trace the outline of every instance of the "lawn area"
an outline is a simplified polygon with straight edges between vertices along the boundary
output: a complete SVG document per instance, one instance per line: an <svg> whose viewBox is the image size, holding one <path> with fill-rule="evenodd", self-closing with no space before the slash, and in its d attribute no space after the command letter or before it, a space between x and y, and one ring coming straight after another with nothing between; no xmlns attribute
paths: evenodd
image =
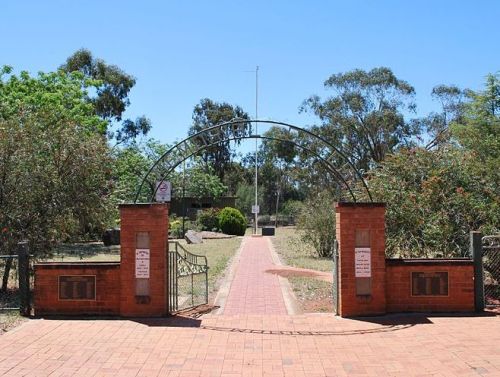
<svg viewBox="0 0 500 377"><path fill-rule="evenodd" d="M85 261L89 262L110 261L120 261L120 245L110 246L105 246L100 242L92 242L88 243L63 244L54 248L53 256L43 261L66 262L72 262Z"/></svg>
<svg viewBox="0 0 500 377"><path fill-rule="evenodd" d="M229 262L239 248L242 241L242 237L233 237L235 238L219 239L204 239L202 244L189 244L184 240L177 240L180 244L190 252L194 254L206 256L209 269L208 277L209 289L209 302L212 302L219 287L222 278Z"/></svg>
<svg viewBox="0 0 500 377"><path fill-rule="evenodd" d="M10 311L0 312L0 335L1 335L5 332L17 326L27 319L23 317L20 315L18 310L12 310Z"/></svg>
<svg viewBox="0 0 500 377"><path fill-rule="evenodd" d="M332 271L333 265L331 258L320 258L315 256L313 248L301 241L300 236L295 227L283 227L276 229L276 235L272 239L273 244L277 252L280 256L283 262L290 266L310 269L322 271ZM332 287L331 283L321 281L308 277L290 277L288 278L296 296L305 312L331 312L333 307L332 294Z"/></svg>

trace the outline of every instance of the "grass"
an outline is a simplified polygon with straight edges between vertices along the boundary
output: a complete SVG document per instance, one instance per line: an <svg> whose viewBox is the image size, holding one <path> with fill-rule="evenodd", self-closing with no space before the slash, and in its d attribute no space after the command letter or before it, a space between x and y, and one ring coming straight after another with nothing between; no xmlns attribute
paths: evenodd
<svg viewBox="0 0 500 377"><path fill-rule="evenodd" d="M65 262L72 262L85 261L89 262L110 261L120 261L120 245L106 247L100 242L92 242L90 243L62 244L55 248L51 257L44 260L44 261Z"/></svg>
<svg viewBox="0 0 500 377"><path fill-rule="evenodd" d="M273 244L277 252L285 263L290 266L329 272L332 271L333 263L331 258L324 258L315 256L314 250L310 245L306 244L300 239L300 235L295 227L283 227L276 229L276 235L272 239ZM293 290L297 298L306 312L331 312L333 307L332 298L332 287L331 283L321 281L308 277L290 277L289 280Z"/></svg>
<svg viewBox="0 0 500 377"><path fill-rule="evenodd" d="M15 327L26 320L26 318L25 318L20 315L18 310L14 310L10 311L0 312L0 335L5 332Z"/></svg>

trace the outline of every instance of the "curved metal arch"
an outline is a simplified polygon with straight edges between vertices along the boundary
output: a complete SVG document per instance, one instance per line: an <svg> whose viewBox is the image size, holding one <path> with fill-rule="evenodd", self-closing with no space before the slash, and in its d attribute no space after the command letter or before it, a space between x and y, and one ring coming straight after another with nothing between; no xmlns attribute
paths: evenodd
<svg viewBox="0 0 500 377"><path fill-rule="evenodd" d="M327 168L338 180L342 182L349 192L354 202L356 202L356 198L354 193L348 183L336 168L336 167L327 160L310 149L290 140L272 137L262 136L241 136L224 139L226 141L231 141L251 139L259 138L260 139L277 141L284 142L292 144L301 149L312 154L320 160L320 162L324 163ZM165 172L160 176L159 180L161 181L165 179L171 173L183 162L192 157L196 155L207 147L219 144L221 142L219 141L206 145L199 148L188 156L184 156L181 160L177 161L177 164L173 165ZM155 197L157 189L156 187L152 192L151 201Z"/></svg>
<svg viewBox="0 0 500 377"><path fill-rule="evenodd" d="M249 123L261 123L281 126L294 130L298 132L302 132L320 141L326 146L330 148L342 157L352 169L362 184L368 195L370 201L373 201L370 191L362 175L349 158L342 151L322 137L308 130L288 123L269 120L255 120L235 119L230 121L224 122L204 129L188 137L177 143L160 156L156 162L152 165L142 180L135 197L134 202L138 202L137 201L147 178L163 159L173 151L177 149L183 150L179 147L206 134L215 129L221 129L226 126ZM218 140L214 143L206 144L197 149L186 158L183 159L180 163L175 165L174 168L187 159L207 148L225 141L239 140L244 139L252 139L256 138L263 139L267 138L259 135L252 135L245 137L226 138L222 140ZM298 144L291 142L302 149L310 152L324 162L330 167L334 167L322 157L318 155L311 150ZM354 201L356 201L355 197L350 187L337 170L334 169L335 173L346 185ZM275 139L279 141L292 142L289 140L283 140ZM153 193L153 199L156 191L156 187Z"/></svg>

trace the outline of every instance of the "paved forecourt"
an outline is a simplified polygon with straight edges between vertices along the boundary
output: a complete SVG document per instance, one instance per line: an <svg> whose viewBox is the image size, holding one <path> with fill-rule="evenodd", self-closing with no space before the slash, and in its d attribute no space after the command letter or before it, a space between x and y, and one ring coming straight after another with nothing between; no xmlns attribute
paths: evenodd
<svg viewBox="0 0 500 377"><path fill-rule="evenodd" d="M295 316L273 315L241 315L229 316L209 315L200 320L189 319L125 320L33 320L0 337L0 375L11 376L254 376L448 376L500 376L500 316L468 317L387 316L363 321L336 318L329 314Z"/></svg>

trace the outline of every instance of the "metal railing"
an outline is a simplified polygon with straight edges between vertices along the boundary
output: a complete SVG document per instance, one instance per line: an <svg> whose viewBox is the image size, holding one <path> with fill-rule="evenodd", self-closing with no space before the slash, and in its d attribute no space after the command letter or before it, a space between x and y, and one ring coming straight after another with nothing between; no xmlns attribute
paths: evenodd
<svg viewBox="0 0 500 377"><path fill-rule="evenodd" d="M168 299L169 313L174 313L181 310L208 303L208 265L206 256L194 254L185 249L181 244L176 241L169 241L168 262Z"/></svg>

